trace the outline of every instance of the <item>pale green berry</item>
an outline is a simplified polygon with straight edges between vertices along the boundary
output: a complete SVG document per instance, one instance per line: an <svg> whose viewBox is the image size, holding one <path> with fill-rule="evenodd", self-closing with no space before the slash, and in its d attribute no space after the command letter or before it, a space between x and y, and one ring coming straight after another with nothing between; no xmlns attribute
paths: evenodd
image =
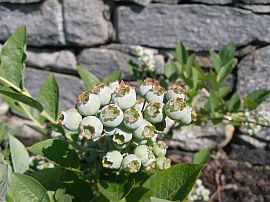
<svg viewBox="0 0 270 202"><path fill-rule="evenodd" d="M134 130L136 129L142 124L143 120L143 116L141 112L134 108L129 108L131 109L127 109L124 113L124 117L123 122L125 126L129 129Z"/></svg>
<svg viewBox="0 0 270 202"><path fill-rule="evenodd" d="M134 153L141 161L142 165L146 167L148 166L155 161L155 157L153 153L147 145L139 145L135 148Z"/></svg>
<svg viewBox="0 0 270 202"><path fill-rule="evenodd" d="M105 126L104 129L104 134L108 136L111 136L115 134L116 128L112 128L108 127Z"/></svg>
<svg viewBox="0 0 270 202"><path fill-rule="evenodd" d="M158 141L157 143L154 143L153 150L155 155L158 156L165 156L167 151L168 146L167 146L166 142L162 141Z"/></svg>
<svg viewBox="0 0 270 202"><path fill-rule="evenodd" d="M92 139L94 140L100 137L103 131L103 125L99 119L97 117L93 116L88 116L84 118L83 118L80 124L80 131L81 135L87 139Z"/></svg>
<svg viewBox="0 0 270 202"><path fill-rule="evenodd" d="M60 119L59 123L65 127L67 129L71 131L75 131L78 130L80 122L81 122L82 118L81 114L75 109L70 109L66 111L61 113Z"/></svg>
<svg viewBox="0 0 270 202"><path fill-rule="evenodd" d="M132 132L129 131L123 128L119 129L121 128L116 128L115 134L113 136L113 142L114 142L119 145L120 145L130 142L132 138Z"/></svg>
<svg viewBox="0 0 270 202"><path fill-rule="evenodd" d="M153 101L149 103L144 111L144 116L149 122L154 123L159 123L163 121L164 117L163 110L164 104L162 103Z"/></svg>
<svg viewBox="0 0 270 202"><path fill-rule="evenodd" d="M159 86L155 86L146 93L146 97L145 97L147 101L147 102L151 102L153 101L162 103L164 99L165 89L163 87Z"/></svg>
<svg viewBox="0 0 270 202"><path fill-rule="evenodd" d="M166 96L167 100L176 99L176 98L180 98L184 100L185 98L186 88L181 86L181 85L178 84L174 84L171 89L170 89L166 92Z"/></svg>
<svg viewBox="0 0 270 202"><path fill-rule="evenodd" d="M98 96L94 94L87 92L83 92L85 93L81 93L78 97L77 104L77 108L80 113L85 116L95 115L98 111L100 107L100 100Z"/></svg>
<svg viewBox="0 0 270 202"><path fill-rule="evenodd" d="M106 156L103 157L102 162L103 167L113 169L119 169L121 165L123 158L122 154L118 151L110 151L112 152L107 152Z"/></svg>
<svg viewBox="0 0 270 202"><path fill-rule="evenodd" d="M146 93L155 86L159 85L159 82L156 80L150 78L146 78L143 83L143 84L140 85L138 91L139 89L139 94L140 92L141 96L145 97Z"/></svg>
<svg viewBox="0 0 270 202"><path fill-rule="evenodd" d="M90 92L94 94L98 95L98 96L100 100L100 105L103 106L104 106L110 103L111 99L111 98L113 91L112 89L106 86L102 83L99 84L92 89L91 90Z"/></svg>
<svg viewBox="0 0 270 202"><path fill-rule="evenodd" d="M166 104L165 107L165 112L168 117L174 120L184 122L182 123L188 124L191 122L192 118L192 108L187 106L184 100L180 98L176 98L175 100L173 99L169 100Z"/></svg>
<svg viewBox="0 0 270 202"><path fill-rule="evenodd" d="M136 102L136 93L135 89L134 89L128 85L127 85L123 83L121 84L120 82L120 87L116 89L114 93L112 95L112 102L116 104L122 109L124 110L130 108L134 106Z"/></svg>
<svg viewBox="0 0 270 202"><path fill-rule="evenodd" d="M167 157L161 156L159 157L158 157L156 161L156 165L158 169L163 170L167 169L171 167L171 160L166 158Z"/></svg>
<svg viewBox="0 0 270 202"><path fill-rule="evenodd" d="M105 106L101 109L100 115L100 119L104 125L104 126L114 128L120 125L123 119L123 113L120 107L114 104L110 104Z"/></svg>
<svg viewBox="0 0 270 202"><path fill-rule="evenodd" d="M148 138L152 138L155 134L155 127L149 122L145 120L144 119L142 123L133 133L133 135L138 139L143 140Z"/></svg>
<svg viewBox="0 0 270 202"><path fill-rule="evenodd" d="M123 169L131 173L135 173L139 171L141 166L141 162L139 158L136 155L132 154L127 154L129 155L125 156L122 162L122 165Z"/></svg>

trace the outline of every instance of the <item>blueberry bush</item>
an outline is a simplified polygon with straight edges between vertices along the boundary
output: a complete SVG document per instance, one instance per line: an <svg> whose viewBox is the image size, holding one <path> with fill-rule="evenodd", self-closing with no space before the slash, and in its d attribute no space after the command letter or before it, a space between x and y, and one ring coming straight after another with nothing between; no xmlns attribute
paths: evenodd
<svg viewBox="0 0 270 202"><path fill-rule="evenodd" d="M4 130L1 141L6 146L0 150L0 201L17 202L35 201L53 202L116 201L128 202L145 201L182 201L187 198L203 167L200 155L196 156L198 164L184 164L171 165L170 160L166 158L167 145L166 138L163 131L166 127L165 119L169 118L183 125L197 121L198 115L196 111L187 101L188 90L175 83L173 89L166 90L155 79L147 78L136 88L121 80L121 72L117 71L108 76L102 81L82 67L78 66L78 73L89 90L78 95L77 103L74 103L74 108L59 113L59 89L55 78L52 73L45 81L40 89L38 97L34 98L25 87L23 71L26 57L25 53L26 45L26 26L21 26L16 31L6 42L2 49L0 57L0 92L12 111L32 121L28 126L42 134L45 140L36 143L27 148L12 134Z"/></svg>

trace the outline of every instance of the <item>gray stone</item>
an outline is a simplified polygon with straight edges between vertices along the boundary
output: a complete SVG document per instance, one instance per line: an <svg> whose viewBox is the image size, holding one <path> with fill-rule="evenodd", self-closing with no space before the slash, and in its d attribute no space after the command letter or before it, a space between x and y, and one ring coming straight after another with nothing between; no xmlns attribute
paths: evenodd
<svg viewBox="0 0 270 202"><path fill-rule="evenodd" d="M197 151L203 148L216 148L226 140L226 127L223 125L215 125L215 126L209 123L205 125L201 126L190 125L181 127L181 129L177 129L173 130L173 135L172 139L169 143L171 147L184 149L186 151Z"/></svg>
<svg viewBox="0 0 270 202"><path fill-rule="evenodd" d="M263 149L268 149L266 148L270 146L270 137L269 135L262 137L261 135L253 136L245 134L237 134L237 136L236 137L241 144L249 146L254 148ZM242 128L242 131L246 129Z"/></svg>
<svg viewBox="0 0 270 202"><path fill-rule="evenodd" d="M177 42L182 41L186 45L188 49L198 51L200 50L219 49L225 44L232 41L238 46L243 46L257 40L265 42L270 42L270 15L257 15L247 10L224 6L210 6L199 4L188 5L184 4L177 5L155 4L151 4L143 9L137 6L120 6L117 10L117 17L118 21L116 25L117 35L118 40L122 43L146 45L146 46L164 48L174 48Z"/></svg>
<svg viewBox="0 0 270 202"><path fill-rule="evenodd" d="M63 0L64 17L64 21L65 33L67 43L71 45L86 46L91 46L99 44L103 44L108 41L112 34L112 26L108 19L105 19L106 15L110 17L109 10L109 6L105 5L103 1L99 0L92 0L91 2L88 0Z"/></svg>
<svg viewBox="0 0 270 202"><path fill-rule="evenodd" d="M270 6L266 5L241 5L241 8L247 9L252 11L252 12L260 14L260 13L263 14L269 14L270 10Z"/></svg>
<svg viewBox="0 0 270 202"><path fill-rule="evenodd" d="M27 54L26 65L30 67L35 67L45 69L50 69L58 71L69 72L73 72L73 74L76 70L76 64L77 64L75 55L71 51L67 50L59 50L61 51L55 50L43 50L30 48L29 50L28 48Z"/></svg>
<svg viewBox="0 0 270 202"><path fill-rule="evenodd" d="M76 77L62 74L55 73L54 75L55 75L59 88L60 92L60 110L66 110L66 109L74 107L76 103L76 99L78 94L86 90L86 88L80 79ZM26 88L30 91L31 95L35 97L38 95L40 87L44 81L48 76L51 72L46 71L29 68L26 68L25 71Z"/></svg>
<svg viewBox="0 0 270 202"><path fill-rule="evenodd" d="M120 51L127 54L134 56L138 55L136 53L136 51L137 45L121 44L111 43L113 44L109 44L106 48L115 50ZM142 47L153 54L158 54L158 50L156 49L146 47Z"/></svg>
<svg viewBox="0 0 270 202"><path fill-rule="evenodd" d="M12 4L0 4L0 28L0 41L5 41L20 25L25 24L27 28L28 45L38 46L49 45L59 45L64 44L64 37L63 32L61 4L56 0L50 0L39 3L26 5Z"/></svg>
<svg viewBox="0 0 270 202"><path fill-rule="evenodd" d="M215 4L219 5L230 4L234 3L237 4L269 4L270 2L270 0L190 0L190 2L200 3L211 4Z"/></svg>
<svg viewBox="0 0 270 202"><path fill-rule="evenodd" d="M114 1L125 2L133 2L138 4L142 6L146 6L151 3L151 0L116 0Z"/></svg>
<svg viewBox="0 0 270 202"><path fill-rule="evenodd" d="M128 62L131 58L134 62L136 58L128 54L129 50L128 52L122 52L114 49L108 48L102 47L104 48L95 48L85 49L79 54L78 59L78 63L85 67L94 74L100 78L103 78L111 74L113 71L120 70L122 71L122 78L129 80L132 79L131 75L128 69ZM156 62L156 68L157 66L158 73L162 73L164 68L164 60L163 56L159 55L155 55L154 57Z"/></svg>
<svg viewBox="0 0 270 202"><path fill-rule="evenodd" d="M270 46L268 46L257 50L253 52L242 59L238 66L238 81L237 88L238 92L242 95L244 95L253 90L261 88L270 88L270 84L269 80L270 76L270 63L269 59L270 55Z"/></svg>
<svg viewBox="0 0 270 202"><path fill-rule="evenodd" d="M34 3L39 2L44 0L0 0L0 4L2 2L15 3L26 4L30 3Z"/></svg>
<svg viewBox="0 0 270 202"><path fill-rule="evenodd" d="M180 2L184 0L153 0L153 2L161 3L172 4L178 4Z"/></svg>

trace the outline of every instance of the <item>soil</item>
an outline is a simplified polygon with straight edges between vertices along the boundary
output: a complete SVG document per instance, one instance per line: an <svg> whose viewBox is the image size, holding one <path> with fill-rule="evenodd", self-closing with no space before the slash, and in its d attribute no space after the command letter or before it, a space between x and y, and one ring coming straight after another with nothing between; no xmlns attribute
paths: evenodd
<svg viewBox="0 0 270 202"><path fill-rule="evenodd" d="M205 166L201 178L205 187L209 189L211 193L210 197L210 201L217 202L270 202L270 151L259 149L254 149L241 145L231 145L225 150L220 150L212 151L208 161ZM174 163L187 162L192 162L192 158L193 154L191 153L181 151L171 150L169 153L169 157Z"/></svg>

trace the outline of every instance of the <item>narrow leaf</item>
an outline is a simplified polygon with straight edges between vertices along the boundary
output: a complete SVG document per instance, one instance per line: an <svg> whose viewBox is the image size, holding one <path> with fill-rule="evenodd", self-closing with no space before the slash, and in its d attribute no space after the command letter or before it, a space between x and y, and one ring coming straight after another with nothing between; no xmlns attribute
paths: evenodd
<svg viewBox="0 0 270 202"><path fill-rule="evenodd" d="M63 167L67 168L71 168L78 169L79 165L79 159L77 154L73 147L67 142L62 140L56 139L47 139L47 140L40 142L37 143L28 148L29 151L35 154L43 156L49 160Z"/></svg>
<svg viewBox="0 0 270 202"><path fill-rule="evenodd" d="M221 83L219 82L223 81L232 71L233 69L233 60L231 60L223 66L218 73L217 78L217 82Z"/></svg>
<svg viewBox="0 0 270 202"><path fill-rule="evenodd" d="M222 98L228 95L232 90L233 89L229 86L225 87L223 87L219 89L218 93L218 97L221 98Z"/></svg>
<svg viewBox="0 0 270 202"><path fill-rule="evenodd" d="M110 83L121 79L121 74L123 73L119 70L118 70L116 71L115 71L111 74L108 76L104 78L103 82L106 86L107 85Z"/></svg>
<svg viewBox="0 0 270 202"><path fill-rule="evenodd" d="M23 173L29 169L29 155L23 144L16 138L12 136L9 136L10 147L12 162L13 168L15 172L19 173Z"/></svg>
<svg viewBox="0 0 270 202"><path fill-rule="evenodd" d="M153 191L151 192L153 193L152 197L156 197L161 199L174 200L179 200L181 201L185 199L191 190L197 179L203 166L198 164L178 164L166 170L160 172L150 177L142 186L148 188Z"/></svg>
<svg viewBox="0 0 270 202"><path fill-rule="evenodd" d="M37 101L32 98L22 94L23 93L19 93L15 92L8 88L0 87L0 93L13 99L23 103L27 105L36 109L41 112L42 110L43 112L43 108L41 104Z"/></svg>
<svg viewBox="0 0 270 202"><path fill-rule="evenodd" d="M78 65L77 68L78 73L81 78L86 86L86 87L91 88L95 87L99 82L100 84L100 80L93 74L84 68Z"/></svg>
<svg viewBox="0 0 270 202"><path fill-rule="evenodd" d="M219 54L221 59L222 59L223 63L224 64L228 63L231 59L233 59L235 52L236 48L234 44L233 43L229 43L225 45L221 50Z"/></svg>
<svg viewBox="0 0 270 202"><path fill-rule="evenodd" d="M8 184L8 165L6 164L0 164L0 201L5 201L6 197L7 190Z"/></svg>
<svg viewBox="0 0 270 202"><path fill-rule="evenodd" d="M255 90L249 93L246 97L248 98L252 101L258 104L262 103L264 101L269 97L270 97L270 90L266 89L257 89L259 90Z"/></svg>
<svg viewBox="0 0 270 202"><path fill-rule="evenodd" d="M11 87L15 86L15 88L23 89L23 81L22 74L24 66L24 62L26 57L25 51L26 43L26 26L22 26L18 28L6 42L2 48L0 59L1 63L0 68L0 81L6 80L5 81L4 83Z"/></svg>
<svg viewBox="0 0 270 202"><path fill-rule="evenodd" d="M41 87L38 98L37 99L41 104L42 105L45 112L51 117L55 120L56 120L58 115L59 99L59 90L57 82L53 74L50 74L48 78L44 82L42 86Z"/></svg>
<svg viewBox="0 0 270 202"><path fill-rule="evenodd" d="M216 72L218 73L223 65L223 63L220 57L216 52L212 51L210 51L210 56L212 64Z"/></svg>
<svg viewBox="0 0 270 202"><path fill-rule="evenodd" d="M177 44L175 52L175 56L178 61L183 64L186 64L187 62L188 55L188 51L187 50L183 44L184 43L180 43L178 44Z"/></svg>
<svg viewBox="0 0 270 202"><path fill-rule="evenodd" d="M12 182L11 186L12 200L18 202L34 201L41 202L50 202L49 196L46 192L45 188L37 181L33 178L29 176L17 173L13 173L12 176Z"/></svg>
<svg viewBox="0 0 270 202"><path fill-rule="evenodd" d="M203 149L202 149L195 154L193 159L193 163L199 164L203 164L206 163L209 157L210 149L206 148L205 148Z"/></svg>
<svg viewBox="0 0 270 202"><path fill-rule="evenodd" d="M241 104L241 101L239 95L236 93L235 92L228 102L228 111L231 112L238 112L236 111L240 108Z"/></svg>

